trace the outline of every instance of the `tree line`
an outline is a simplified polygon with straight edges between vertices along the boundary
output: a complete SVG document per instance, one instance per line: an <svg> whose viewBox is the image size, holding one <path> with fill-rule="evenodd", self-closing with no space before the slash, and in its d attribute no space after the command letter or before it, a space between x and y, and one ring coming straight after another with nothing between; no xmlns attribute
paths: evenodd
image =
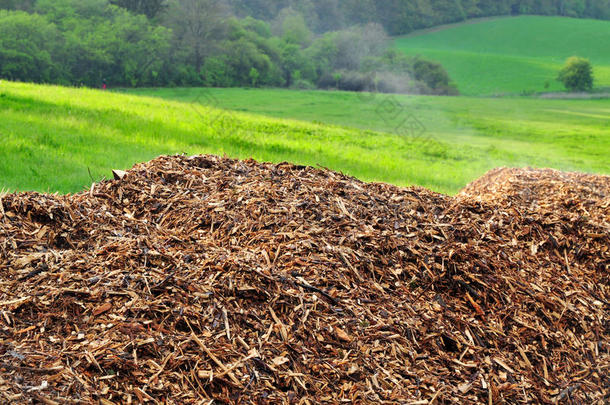
<svg viewBox="0 0 610 405"><path fill-rule="evenodd" d="M610 20L610 0L424 0L288 0L229 0L233 8L239 16L252 16L259 19L272 20L287 9L297 10L310 22L314 32L323 32L353 25L374 22L381 23L390 35L403 35L415 30L479 17L528 14L561 16Z"/></svg>
<svg viewBox="0 0 610 405"><path fill-rule="evenodd" d="M449 0L416 1L328 0L110 0L0 0L0 78L15 80L98 87L104 81L110 86L255 86L268 86L302 88L333 88L355 91L403 92L429 94L458 94L448 74L440 64L418 57L409 57L390 49L387 35L407 32L412 29L467 17L511 11L516 3L525 8L525 1ZM598 3L610 0L583 0L581 14ZM554 0L530 0L537 7L556 5ZM576 0L563 0L563 11L574 9Z"/></svg>
<svg viewBox="0 0 610 405"><path fill-rule="evenodd" d="M421 58L410 58L389 49L387 36L382 26L375 23L361 24L316 35L302 14L290 8L286 9L269 22L251 17L236 17L230 3L213 0L41 0L16 2L0 0L4 9L0 10L0 77L16 80L97 87L103 82L111 86L268 86L306 88L334 88L356 91L413 92L431 94L457 94L456 88L441 65Z"/></svg>

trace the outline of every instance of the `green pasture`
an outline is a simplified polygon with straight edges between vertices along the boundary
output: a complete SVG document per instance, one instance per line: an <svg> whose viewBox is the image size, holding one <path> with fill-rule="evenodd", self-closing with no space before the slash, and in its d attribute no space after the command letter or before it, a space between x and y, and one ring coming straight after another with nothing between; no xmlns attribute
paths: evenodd
<svg viewBox="0 0 610 405"><path fill-rule="evenodd" d="M556 81L557 73L569 56L580 56L590 59L594 67L595 87L610 87L610 21L579 19L560 17L521 16L475 21L431 29L396 39L395 47L410 55L420 55L441 62L464 95L523 94L548 91L558 91L563 89L562 84Z"/></svg>
<svg viewBox="0 0 610 405"><path fill-rule="evenodd" d="M0 89L0 188L9 191L33 190L65 193L81 191L95 181L110 177L112 168L124 169L162 154L185 153L211 153L276 162L285 161L327 167L370 181L381 181L402 185L421 185L444 193L453 193L489 169L500 165L517 166L532 165L610 174L610 103L605 100L561 100L418 97L314 91L219 89L187 89L141 90L134 94L17 83L1 81Z"/></svg>

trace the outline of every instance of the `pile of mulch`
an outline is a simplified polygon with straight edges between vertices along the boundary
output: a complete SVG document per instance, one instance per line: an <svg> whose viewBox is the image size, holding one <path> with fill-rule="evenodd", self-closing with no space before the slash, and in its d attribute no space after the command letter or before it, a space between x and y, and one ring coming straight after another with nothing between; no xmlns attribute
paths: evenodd
<svg viewBox="0 0 610 405"><path fill-rule="evenodd" d="M367 184L335 172L284 163L277 165L206 156L160 158L116 174L116 180L94 184L88 192L66 196L27 193L4 195L0 202L0 398L3 403L193 404L232 403L381 403L394 404L469 403L609 403L610 392L610 177L541 170L499 169L474 182L453 198L419 188L401 188L383 184Z"/></svg>

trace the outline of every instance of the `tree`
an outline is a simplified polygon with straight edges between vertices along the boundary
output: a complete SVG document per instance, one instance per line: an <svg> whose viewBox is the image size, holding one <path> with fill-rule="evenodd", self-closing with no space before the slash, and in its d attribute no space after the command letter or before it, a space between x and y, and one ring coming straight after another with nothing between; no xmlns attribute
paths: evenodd
<svg viewBox="0 0 610 405"><path fill-rule="evenodd" d="M108 0L38 0L33 13L0 10L0 76L15 80L98 86L103 78L107 79L109 84L134 86L158 84L158 73L162 70L170 43L171 31L152 22L143 15L135 15L124 9L109 5Z"/></svg>
<svg viewBox="0 0 610 405"><path fill-rule="evenodd" d="M0 9L29 11L33 8L34 0L0 0Z"/></svg>
<svg viewBox="0 0 610 405"><path fill-rule="evenodd" d="M282 47L281 54L282 63L281 63L284 74L285 86L289 87L293 84L293 80L294 72L306 64L304 55L301 51L301 48L297 45L292 44L288 43L284 43Z"/></svg>
<svg viewBox="0 0 610 405"><path fill-rule="evenodd" d="M110 0L110 3L115 5L126 9L136 14L143 14L151 19L156 17L167 7L166 0Z"/></svg>
<svg viewBox="0 0 610 405"><path fill-rule="evenodd" d="M125 83L131 86L138 86L143 84L149 79L150 75L160 67L169 47L171 35L170 31L163 27L157 26L152 26L144 15L134 15L124 10L118 10L109 26L113 29L111 34L109 32L100 48L106 48L108 54L112 55L113 61L113 72L118 82Z"/></svg>
<svg viewBox="0 0 610 405"><path fill-rule="evenodd" d="M20 11L10 12L0 9L0 77L16 80L40 82L65 80L65 72L59 70L53 57L61 52L62 43L60 34L55 25L46 21L43 17L35 14L30 14Z"/></svg>
<svg viewBox="0 0 610 405"><path fill-rule="evenodd" d="M333 74L333 78L336 84L336 88L339 89L340 85L340 82L342 78L342 74L339 72L337 72Z"/></svg>
<svg viewBox="0 0 610 405"><path fill-rule="evenodd" d="M592 67L590 60L574 56L569 58L564 66L558 74L557 80L563 83L566 88L570 91L583 91L592 89L594 80L593 76Z"/></svg>
<svg viewBox="0 0 610 405"><path fill-rule="evenodd" d="M302 15L298 14L289 14L282 20L282 36L287 42L298 45L307 46L311 43L311 38L312 34L307 25Z"/></svg>
<svg viewBox="0 0 610 405"><path fill-rule="evenodd" d="M337 69L354 70L359 69L363 61L368 57L381 55L387 47L387 36L381 25L377 24L367 24L366 26L356 27L334 33L329 34L333 39L336 49L336 55L333 68Z"/></svg>
<svg viewBox="0 0 610 405"><path fill-rule="evenodd" d="M206 57L209 56L214 46L223 36L225 28L226 7L222 1L216 0L174 0L169 3L167 23L174 33L174 41L177 49L184 54L184 58L195 67L196 71L200 72Z"/></svg>
<svg viewBox="0 0 610 405"><path fill-rule="evenodd" d="M252 67L250 70L249 75L249 79L250 77L252 87L256 87L258 83L258 80L260 76L260 74L256 68Z"/></svg>

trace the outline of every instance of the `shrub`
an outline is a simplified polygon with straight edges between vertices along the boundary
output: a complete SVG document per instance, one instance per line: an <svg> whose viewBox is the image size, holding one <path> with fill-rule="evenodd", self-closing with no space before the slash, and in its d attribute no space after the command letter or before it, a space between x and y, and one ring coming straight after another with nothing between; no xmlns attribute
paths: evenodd
<svg viewBox="0 0 610 405"><path fill-rule="evenodd" d="M304 90L313 90L316 88L315 85L308 81L303 79L299 79L294 81L291 87L295 89Z"/></svg>
<svg viewBox="0 0 610 405"><path fill-rule="evenodd" d="M566 88L570 91L580 91L591 90L593 86L593 77L592 66L589 60L578 57L570 57L558 75L557 80L563 83Z"/></svg>
<svg viewBox="0 0 610 405"><path fill-rule="evenodd" d="M249 73L250 83L252 86L253 87L257 87L258 81L260 77L260 74L256 68L252 67Z"/></svg>
<svg viewBox="0 0 610 405"><path fill-rule="evenodd" d="M333 75L333 74L327 72L327 73L322 74L319 78L317 82L317 86L322 89L327 89L336 87L336 84L338 80L337 81Z"/></svg>
<svg viewBox="0 0 610 405"><path fill-rule="evenodd" d="M434 62L418 58L416 58L413 64L413 70L415 79L425 84L430 89L430 93L440 95L444 94L449 95L456 95L458 92L454 85L452 85L450 78L447 72L441 64Z"/></svg>
<svg viewBox="0 0 610 405"><path fill-rule="evenodd" d="M366 91L370 90L374 88L372 77L370 75L352 71L348 71L343 73L341 78L339 82L339 89L349 91Z"/></svg>
<svg viewBox="0 0 610 405"><path fill-rule="evenodd" d="M232 85L232 82L229 76L228 72L229 68L226 63L222 58L218 57L212 57L207 59L204 63L202 70L202 74L204 78L204 84L207 86L224 87L228 87Z"/></svg>

